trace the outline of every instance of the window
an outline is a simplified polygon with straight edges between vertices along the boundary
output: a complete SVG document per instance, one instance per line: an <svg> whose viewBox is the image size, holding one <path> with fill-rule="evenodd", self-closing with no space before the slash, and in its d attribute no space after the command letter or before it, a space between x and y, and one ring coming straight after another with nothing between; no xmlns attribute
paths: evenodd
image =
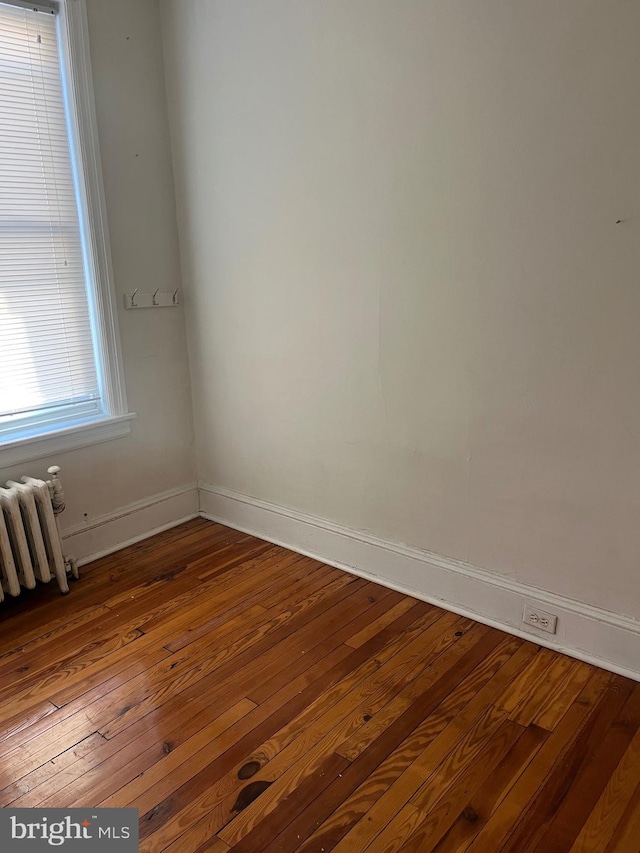
<svg viewBox="0 0 640 853"><path fill-rule="evenodd" d="M92 98L84 0L35 3L18 0L0 0L0 464L5 465L127 434L129 426L118 340Z"/></svg>

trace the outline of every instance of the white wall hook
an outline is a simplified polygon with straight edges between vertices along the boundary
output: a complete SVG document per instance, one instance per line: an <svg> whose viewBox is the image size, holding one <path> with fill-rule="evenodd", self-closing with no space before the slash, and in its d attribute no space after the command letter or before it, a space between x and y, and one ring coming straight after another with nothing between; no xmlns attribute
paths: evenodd
<svg viewBox="0 0 640 853"><path fill-rule="evenodd" d="M172 292L168 291L161 291L159 287L154 291L143 292L136 288L133 293L124 295L124 305L126 310L133 309L164 307L176 307L179 303L178 295L179 293L179 288Z"/></svg>

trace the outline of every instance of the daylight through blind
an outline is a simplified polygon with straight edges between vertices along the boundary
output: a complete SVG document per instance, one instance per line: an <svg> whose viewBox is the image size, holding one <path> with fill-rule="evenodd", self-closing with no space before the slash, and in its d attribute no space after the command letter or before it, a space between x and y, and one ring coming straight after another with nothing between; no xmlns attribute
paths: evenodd
<svg viewBox="0 0 640 853"><path fill-rule="evenodd" d="M99 412L99 392L92 337L78 212L67 132L55 15L0 3L0 433L9 424L32 413L50 414L53 421L61 411L89 414Z"/></svg>

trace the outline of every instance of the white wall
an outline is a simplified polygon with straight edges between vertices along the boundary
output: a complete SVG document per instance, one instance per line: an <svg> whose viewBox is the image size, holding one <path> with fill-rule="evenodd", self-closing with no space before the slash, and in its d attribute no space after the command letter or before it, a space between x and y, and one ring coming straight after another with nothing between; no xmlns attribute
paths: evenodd
<svg viewBox="0 0 640 853"><path fill-rule="evenodd" d="M87 0L90 38L101 151L129 408L138 414L128 437L0 471L0 482L26 472L41 476L52 462L62 465L68 507L62 517L64 528L79 529L130 505L195 481L192 416L183 308L124 312L122 294L136 289L169 291L180 285L180 270L158 7L153 0ZM141 528L131 527L116 532L113 545L169 519L159 509L154 517L143 519ZM85 542L80 549L82 557L108 546L110 542Z"/></svg>
<svg viewBox="0 0 640 853"><path fill-rule="evenodd" d="M443 555L619 613L640 616L640 523L640 243L638 225L640 118L638 108L640 4L624 0L162 0L167 77L196 416L199 475L203 481ZM96 58L137 89L144 61L132 59L113 14L95 9L94 22L105 29ZM106 177L120 169L123 183L140 179L130 153L141 148L135 126L107 130ZM126 221L113 227L117 262L137 269ZM122 185L110 189L112 205L139 196Z"/></svg>

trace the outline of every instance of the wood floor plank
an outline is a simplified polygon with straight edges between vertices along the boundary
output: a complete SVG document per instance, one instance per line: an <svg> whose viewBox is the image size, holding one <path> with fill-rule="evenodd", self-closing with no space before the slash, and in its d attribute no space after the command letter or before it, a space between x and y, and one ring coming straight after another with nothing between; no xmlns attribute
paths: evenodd
<svg viewBox="0 0 640 853"><path fill-rule="evenodd" d="M150 577L162 562L165 548L170 554L176 548L170 559L172 565L183 563L183 554L189 554L188 545L195 535L200 546L212 538L205 522L197 521L187 523L160 534L151 541L144 541L93 563L88 571L83 569L82 585L72 585L72 591L82 589L82 610L101 607L116 586L133 586L139 577ZM0 652L9 651L16 647L16 637L20 637L20 643L37 637L53 627L75 619L79 614L77 596L60 596L54 584L38 585L33 591L25 591L17 599L6 599L3 603L3 618L0 624Z"/></svg>
<svg viewBox="0 0 640 853"><path fill-rule="evenodd" d="M618 824L622 819L627 806L640 783L640 733L636 733L624 755L614 771L596 805L591 811L580 833L571 848L571 853L588 853L605 849Z"/></svg>
<svg viewBox="0 0 640 853"><path fill-rule="evenodd" d="M536 651L536 647L528 644L519 649L513 656L452 719L445 715L446 727L436 726L436 737L428 737L424 746L398 777L384 792L338 844L335 849L345 853L351 849L365 849L374 839L394 815L418 790L427 772L433 771L447 755L451 749L493 701L532 658ZM432 700L425 704L425 726L428 732L432 724L428 712L437 709L438 705L452 692L452 684L445 682L443 691L436 693ZM472 665L468 674L478 665L479 661L471 658ZM488 654L488 650L482 649L482 654Z"/></svg>
<svg viewBox="0 0 640 853"><path fill-rule="evenodd" d="M105 631L101 636L97 636L88 643L80 644L75 648L68 648L65 644L61 646L59 653L44 656L40 664L35 665L26 672L20 672L20 666L6 674L5 678L0 680L5 685L0 688L0 716L9 716L3 708L15 713L16 707L13 699L19 693L23 696L35 696L33 703L46 699L46 685L57 683L60 679L71 675L76 676L82 669L89 669L112 653L120 650L142 637L142 633L136 628L124 631Z"/></svg>
<svg viewBox="0 0 640 853"><path fill-rule="evenodd" d="M216 701L228 705L247 692L247 686L255 680L259 681L285 668L287 657L302 654L319 643L325 633L332 634L340 622L349 621L375 607L376 601L366 586L355 581L347 587L350 592L341 591L315 603L302 612L294 611L290 620L285 612L271 631L265 624L234 644L219 649L215 656L204 651L196 666L191 666L193 661L187 662L184 674L175 675L180 663L168 679L162 679L159 687L151 691L148 683L142 686L148 695L127 703L126 708L113 717L108 725L99 729L106 737L111 737L159 706L176 688L177 681L183 696L188 699L199 694L206 679L214 675L218 685ZM337 600L341 595L345 601Z"/></svg>
<svg viewBox="0 0 640 853"><path fill-rule="evenodd" d="M17 657L21 657L21 665L26 665L28 658L24 657L36 649L52 644L57 644L63 636L76 632L78 628L89 623L93 623L109 612L109 608L104 605L88 608L74 619L52 620L48 625L48 629L44 634L42 626L34 630L31 635L27 634L22 636L19 644L0 655L0 678L7 671L7 667Z"/></svg>
<svg viewBox="0 0 640 853"><path fill-rule="evenodd" d="M192 624L197 624L198 615L202 612L202 621L224 611L233 606L239 601L246 601L248 607L256 603L254 596L258 594L264 594L264 587L271 578L289 574L297 568L299 561L277 556L271 561L266 561L264 568L264 575L251 571L251 560L243 562L221 576L217 575L196 587L197 597L197 604L188 611L183 610L176 614L171 613L168 619L165 612L151 618L147 617L137 622L137 626L146 634L167 635L167 643L172 642L171 634L177 634L180 628L189 626L189 616Z"/></svg>
<svg viewBox="0 0 640 853"><path fill-rule="evenodd" d="M292 822L290 827L278 837L278 849L289 849L292 843L306 837L313 826L319 824L334 812L344 798L351 795L400 744L413 732L422 716L422 711L417 703L411 707L372 744L360 754L356 760L336 779L330 784L316 801ZM473 665L474 655L485 654L490 651L483 642L487 640L486 633L479 632L477 636L478 641L474 647L447 671L457 670L457 681L460 673L465 674ZM450 682L445 674L437 681L441 695L448 695ZM290 796L279 802L275 811L281 813L283 806L290 802ZM219 835L229 843L228 827ZM431 699L436 705L438 701L433 694L437 692L434 685L431 689ZM236 833L243 816L241 815L229 827L236 823ZM331 732L328 737L333 738L336 733ZM421 697L427 707L430 703ZM497 636L489 639L495 643ZM250 833L246 839L252 838ZM270 818L269 825L273 825ZM252 832L257 831L258 826Z"/></svg>
<svg viewBox="0 0 640 853"><path fill-rule="evenodd" d="M395 616L393 622L388 626L372 634L367 643L368 648L381 648L380 642L385 649L385 657L394 653L394 639L398 648L409 642L411 638L426 629L443 614L421 602L414 602L413 607ZM267 680L252 686L249 697L258 704L268 698L287 681L289 671L295 672L296 664L290 670L288 666ZM354 621L331 638L331 644L343 643L345 635L352 629L360 631L360 622L371 621L368 614L362 620ZM325 638L322 643L305 652L305 660L312 659L324 653L327 647L327 642ZM388 629L391 625L398 632L391 640ZM375 658L379 667L384 662L379 658ZM354 648L345 644L345 648L350 652Z"/></svg>
<svg viewBox="0 0 640 853"><path fill-rule="evenodd" d="M557 684L555 692L549 696L546 705L541 707L533 722L537 726L550 731L554 729L580 693L595 671L594 667L579 661L573 661L573 665L561 684Z"/></svg>
<svg viewBox="0 0 640 853"><path fill-rule="evenodd" d="M15 696L0 703L0 725L4 726L7 722L44 701L49 701L57 705L59 701L58 694L53 691L59 686L69 689L81 684L83 693L97 682L100 683L103 678L117 677L129 664L141 659L143 655L149 654L157 661L165 660L171 654L158 645L157 640L148 640L145 636L137 634L126 643L120 645L104 657L90 658L86 661L70 662Z"/></svg>
<svg viewBox="0 0 640 853"><path fill-rule="evenodd" d="M414 604L414 600L409 598L404 598L391 609L374 621L369 624L355 635L347 640L346 644L353 648L358 648L379 631L395 620L395 618L410 609Z"/></svg>
<svg viewBox="0 0 640 853"><path fill-rule="evenodd" d="M230 782L239 775L240 769L248 762L261 758L263 745L290 720L294 718L320 696L334 694L334 700L345 693L344 686L337 688L348 674L354 685L380 667L382 659L389 658L425 625L437 620L438 612L425 612L425 607L417 602L414 612L410 611L400 616L394 623L372 638L363 647L351 651L345 659L309 683L305 689L299 688L295 681L261 705L251 715L255 728L234 738L229 750L221 761L208 768L180 789L177 796L162 801L157 808L144 815L142 833L155 835L151 842L158 849L172 841L196 820L200 825L203 839L207 838L228 821L228 814L221 809L228 790L225 778ZM347 625L347 636L352 633Z"/></svg>
<svg viewBox="0 0 640 853"><path fill-rule="evenodd" d="M533 845L530 830L528 841L530 849L545 850L551 845L561 853L569 849L598 800L607 780L613 773L640 726L640 689L632 687L626 679L618 678L612 682L612 688L619 688L615 695L611 696L598 715L594 714L589 727L584 730L566 759L566 767L554 779L549 781L539 796L540 804L532 809L530 820L536 820L538 833L546 821L546 816L551 815L547 828L537 845ZM549 800L543 806L542 801L545 797Z"/></svg>
<svg viewBox="0 0 640 853"><path fill-rule="evenodd" d="M511 748L508 753L491 773L490 784L484 784L473 793L463 806L459 808L459 801L452 809L452 821L450 827L434 847L438 853L461 853L468 848L474 839L487 824L493 813L542 746L548 736L548 732L536 726L529 726Z"/></svg>
<svg viewBox="0 0 640 853"><path fill-rule="evenodd" d="M548 708L550 701L555 694L563 692L557 685L564 685L564 681L575 663L569 658L552 654L550 663L531 691L509 716L514 721L525 727L529 725Z"/></svg>
<svg viewBox="0 0 640 853"><path fill-rule="evenodd" d="M233 648L225 644L225 636L237 629L232 619L227 623L221 625L218 632L220 645L218 657L212 654L207 643L203 643L197 651L200 656L194 655L194 648L191 648L191 654L184 652L165 663L168 655L163 649L155 666L142 668L132 679L121 676L122 685L117 683L114 690L108 690L105 684L102 695L94 701L87 703L96 726L102 726L115 719L120 721L119 730L125 728L124 723L131 724L135 720L145 716L143 712L154 710L154 705L149 700L144 708L138 708L139 704L149 696L155 684L159 689L164 689L164 698L169 698L173 692L178 692L175 687L176 680L181 671L189 672L191 667L197 666L199 661L206 660L206 668L210 671L215 670L216 664L229 658L240 646ZM63 698L70 700L70 696L57 694L53 699L59 702ZM254 624L250 620L247 629L251 633ZM153 638L144 638L147 644L156 642ZM202 668L196 675L203 675ZM244 621L239 616L239 625ZM168 681L168 687L163 687Z"/></svg>
<svg viewBox="0 0 640 853"><path fill-rule="evenodd" d="M151 810L159 802L165 799L199 772L207 767L211 760L207 760L207 753L203 753L200 760L191 758L178 769L174 768L169 775L165 772L144 774L117 792L112 801L113 805L136 807L144 813ZM296 679L290 683L287 692L280 692L277 702L281 702L302 688L307 686L339 662L345 656L340 646L305 673L303 678ZM262 709L256 714L243 718L225 734L224 740L227 746L233 742L233 737L239 738L268 716L268 709ZM236 778L240 770L247 762L237 768ZM232 734L231 740L227 734Z"/></svg>
<svg viewBox="0 0 640 853"><path fill-rule="evenodd" d="M161 572L151 577L139 576L136 585L132 588L126 588L112 595L105 600L105 605L113 611L142 606L148 610L147 602L152 601L158 592L166 593L167 583L171 584L173 589L181 588L184 583L185 589L196 588L202 583L219 579L223 575L228 576L241 565L254 566L259 558L264 560L267 565L274 551L250 537L245 537L211 551L207 551L203 558L185 561L179 568ZM203 573L203 566L208 569L207 573Z"/></svg>
<svg viewBox="0 0 640 853"><path fill-rule="evenodd" d="M414 624L408 621L406 634L394 634L389 626L390 634L386 635L384 631L372 638L365 646L355 650L319 684L313 682L310 687L316 698L310 693L306 702L294 697L289 704L304 709L304 714L293 714L271 730L266 738L256 742L256 733L261 731L260 727L251 733L251 740L245 743L255 743L250 752L241 754L240 758L216 777L215 770L207 769L205 777L212 781L198 797L199 786L194 786L195 779L186 789L185 806L173 825L162 829L153 842L157 848L187 823L202 822L203 838L217 831L228 822L239 787L237 780L241 766L253 761L260 767L293 740L296 734L305 731L307 722L316 718L325 710L330 715L337 704L356 686L371 678L381 667L414 638L422 633L425 626L437 619L437 613L425 613L423 608L417 609L424 614ZM276 695L253 713L253 719L265 720L267 710L279 709L281 702ZM271 724L283 720L276 710L270 717ZM298 750L303 748L298 740L297 747L292 747L293 758L299 757ZM399 616L395 624L399 626L409 617L409 613ZM324 753L321 746L317 751L319 764L323 759ZM312 771L306 754L303 770ZM377 648L376 660L372 661L369 654ZM247 832L244 819L241 828ZM347 625L346 636L352 632ZM246 809L241 816L247 817ZM318 685L325 688L318 691ZM392 641L386 642L390 635Z"/></svg>
<svg viewBox="0 0 640 853"><path fill-rule="evenodd" d="M96 684L76 700L58 708L49 702L36 706L36 713L31 724L25 727L19 724L33 715L31 710L26 715L20 714L0 724L0 739L6 740L4 760L2 769L7 770L7 756L29 741L37 739L54 741L57 728L69 718L77 714L86 714L87 710L96 702L107 701L106 697L114 690L126 684L128 680L145 671L169 656L165 649L152 648L150 651L141 653L118 663L105 665L105 670L96 672L95 677Z"/></svg>
<svg viewBox="0 0 640 853"><path fill-rule="evenodd" d="M560 723L548 738L481 830L474 838L469 849L479 852L485 850L499 851L514 829L521 817L528 809L546 779L552 778L554 768L562 768L565 756L576 740L594 712L604 700L609 684L613 677L607 673L598 670L588 682L578 699L564 716Z"/></svg>
<svg viewBox="0 0 640 853"><path fill-rule="evenodd" d="M419 716L414 709L401 717L392 725L350 765L332 779L323 764L325 779L329 776L329 782L317 797L299 813L295 814L299 807L295 793L281 801L274 813L275 817L260 823L235 848L244 853L248 853L254 843L256 834L260 837L261 827L267 826L275 832L280 831L275 840L264 849L270 853L277 851L292 853L309 834L313 827L319 825L379 767L415 730ZM496 637L487 638L486 634L461 660L469 664L473 657L483 646L483 639L495 641ZM278 815L281 822L286 814L289 818L287 826L281 830ZM460 662L451 669L465 670L464 665ZM223 831L219 836L229 841ZM447 681L442 677L443 686Z"/></svg>
<svg viewBox="0 0 640 853"><path fill-rule="evenodd" d="M241 595L237 603L227 609L217 613L202 624L189 626L183 635L165 645L170 652L177 652L203 637L207 637L220 622L241 614L251 607L259 606L265 611L281 612L297 603L306 601L314 594L318 601L327 594L345 586L350 582L351 578L343 576L333 577L334 573L327 573L320 571L309 571L308 567L298 561L288 566L283 560L276 570L278 577L278 586L281 581L289 593L284 603L274 605L270 596L265 595L265 586L268 581L267 575L261 577L261 582L253 596ZM273 584L268 588L272 589L277 584Z"/></svg>
<svg viewBox="0 0 640 853"><path fill-rule="evenodd" d="M0 628L0 807L130 806L140 808L141 852L146 853L483 853L640 853L640 689L633 682L442 610L218 523L195 519L90 564L65 598L46 584L4 603Z"/></svg>
<svg viewBox="0 0 640 853"><path fill-rule="evenodd" d="M17 703L13 699L8 702L0 702L0 718L6 718L9 713L13 716L15 712L27 708L43 698L43 693L51 679L45 681L39 678L33 692L28 693L22 692L21 696ZM82 667L79 662L80 656L75 661L74 666L67 674L67 683L71 685L83 681L80 671ZM132 633L118 639L117 637L112 641L122 646L139 635ZM73 697L68 694L69 687L65 695L59 694L53 698L54 703L60 703L66 701ZM136 646L136 651L140 654L142 646L149 646L153 641L153 634L149 640ZM194 618L192 613L185 613L178 618L187 621ZM66 664L68 669L67 661L59 661L56 665L58 670L64 670ZM91 672L91 659L84 661L85 667ZM101 643L106 643L109 639L105 637ZM84 673L85 677L90 673ZM219 600L217 605L221 606Z"/></svg>
<svg viewBox="0 0 640 853"><path fill-rule="evenodd" d="M173 805L172 795L188 787L189 780L198 773L198 768L185 768L186 781L181 774L165 777L138 797L134 804L149 822L155 822L159 809L164 809L159 825L150 836L147 843L153 849L171 848L187 830L190 845L189 850L194 850L212 836L220 825L217 806L221 799L217 792L217 783L213 783L199 801L193 804L194 813L189 806L180 810L178 805ZM199 772L210 774L213 779L225 778L225 770L229 781L238 781L238 776L247 763L244 757L262 733L257 727L263 726L263 731L269 729L269 723L264 724L277 710L304 690L306 680L309 687L317 680L326 677L327 668L316 666L304 678L295 680L277 696L257 708L225 733L224 739L227 750L212 767L208 766ZM206 807L199 809L200 802L206 802ZM239 788L247 783L238 784ZM225 786L225 793L230 789Z"/></svg>
<svg viewBox="0 0 640 853"><path fill-rule="evenodd" d="M430 812L446 790L463 774L469 763L473 762L482 751L487 742L492 741L495 733L506 722L504 710L490 705L485 712L478 718L462 738L458 741L438 767L429 775L409 801L426 815Z"/></svg>
<svg viewBox="0 0 640 853"><path fill-rule="evenodd" d="M27 712L23 712L0 724L0 754L8 752L15 748L18 744L32 738L34 730L43 727L48 727L58 711L57 707L49 701L43 701Z"/></svg>
<svg viewBox="0 0 640 853"><path fill-rule="evenodd" d="M243 700L217 716L211 723L187 739L184 727L174 729L170 744L158 742L158 738L152 733L155 742L146 749L142 749L145 742L144 738L133 739L114 755L101 764L64 787L62 794L63 807L69 807L76 802L82 802L92 807L98 805L136 778L166 762L172 765L174 752L182 757L196 751L199 746L216 756L217 752L211 745L219 734L224 732L238 720L248 715L254 706L249 700ZM45 807L54 807L54 803L61 802L61 792L50 796L38 805Z"/></svg>
<svg viewBox="0 0 640 853"><path fill-rule="evenodd" d="M227 853L231 848L215 835L202 842L198 826L190 829L178 838L175 842L164 849L163 853Z"/></svg>
<svg viewBox="0 0 640 853"><path fill-rule="evenodd" d="M177 696L161 717L151 720L143 719L121 735L109 740L96 733L98 739L93 749L79 760L69 765L63 779L57 771L61 759L66 753L58 756L20 779L18 785L28 781L30 788L30 794L23 804L32 806L41 804L63 787L67 796L73 797L79 791L74 787L84 785L83 777L99 768L97 776L108 776L106 762L118 753L115 764L124 764L124 750L134 745L134 749L128 752L129 758L142 756L138 763L140 773L149 763L162 759L217 718L204 696L201 701L181 702ZM236 714L242 703L229 710ZM34 787L33 779L37 779L38 787ZM62 802L57 796L56 802Z"/></svg>
<svg viewBox="0 0 640 853"><path fill-rule="evenodd" d="M541 647L528 664L511 684L506 685L502 695L496 698L495 705L503 710L513 718L517 715L520 709L525 706L531 695L543 681L547 670L554 663L554 653L550 650Z"/></svg>
<svg viewBox="0 0 640 853"><path fill-rule="evenodd" d="M0 790L0 807L5 807L26 796L55 777L57 786L60 779L64 779L70 768L82 761L88 755L92 755L96 748L105 741L97 732L90 735L64 752L58 755L55 762L47 762L6 787Z"/></svg>
<svg viewBox="0 0 640 853"><path fill-rule="evenodd" d="M410 802L420 819L418 825L413 828L403 824L400 813L392 820L369 848L369 853L380 853L385 850L391 853L401 850L407 853L430 853L452 824L470 796L490 778L494 769L524 733L525 728L507 719L502 721L489 737L484 739L479 750L467 750L461 773L448 775L447 762L443 764L429 792L429 798L424 809L422 804L426 799L423 792L421 802L415 797Z"/></svg>
<svg viewBox="0 0 640 853"><path fill-rule="evenodd" d="M403 684L412 681L419 672L416 668L416 658L421 662L447 658L449 669L467 651L468 645L460 641L461 649L450 648L451 656L446 655L448 647L455 642L456 628L462 627L462 620L452 618L443 625L444 619L437 622L390 659L387 663L333 704L315 703L290 726L286 727L260 749L263 754L274 756L261 771L258 777L272 784L268 792L224 827L218 835L232 846L240 840L298 786L299 782L321 765L328 755L334 752L339 755L339 745L362 725L363 721L402 689ZM470 643L477 643L481 636L472 634Z"/></svg>
<svg viewBox="0 0 640 853"><path fill-rule="evenodd" d="M438 670L447 663L446 658L429 666L428 670L421 674L388 703L339 748L339 753L350 760L354 760L369 745L390 725L397 719L436 681L439 674ZM520 646L520 641L508 637L483 658L467 677L462 679L452 692L437 709L439 714L454 707L459 711L515 652Z"/></svg>
<svg viewBox="0 0 640 853"><path fill-rule="evenodd" d="M351 829L400 775L481 690L509 660L521 642L510 638L501 643L493 652L485 656L483 662L458 684L431 714L426 715L419 724L391 755L348 797L338 807L321 825L300 849L306 851L331 850ZM374 737L368 737L365 743L353 754L348 754L341 747L340 754L353 760L371 743L386 730L388 724L380 727ZM416 696L415 701L420 702L422 697ZM394 715L393 720L397 719L399 715Z"/></svg>
<svg viewBox="0 0 640 853"><path fill-rule="evenodd" d="M640 836L640 783L633 793L628 803L622 816L619 821L611 838L603 853L633 853L637 849L638 839Z"/></svg>

